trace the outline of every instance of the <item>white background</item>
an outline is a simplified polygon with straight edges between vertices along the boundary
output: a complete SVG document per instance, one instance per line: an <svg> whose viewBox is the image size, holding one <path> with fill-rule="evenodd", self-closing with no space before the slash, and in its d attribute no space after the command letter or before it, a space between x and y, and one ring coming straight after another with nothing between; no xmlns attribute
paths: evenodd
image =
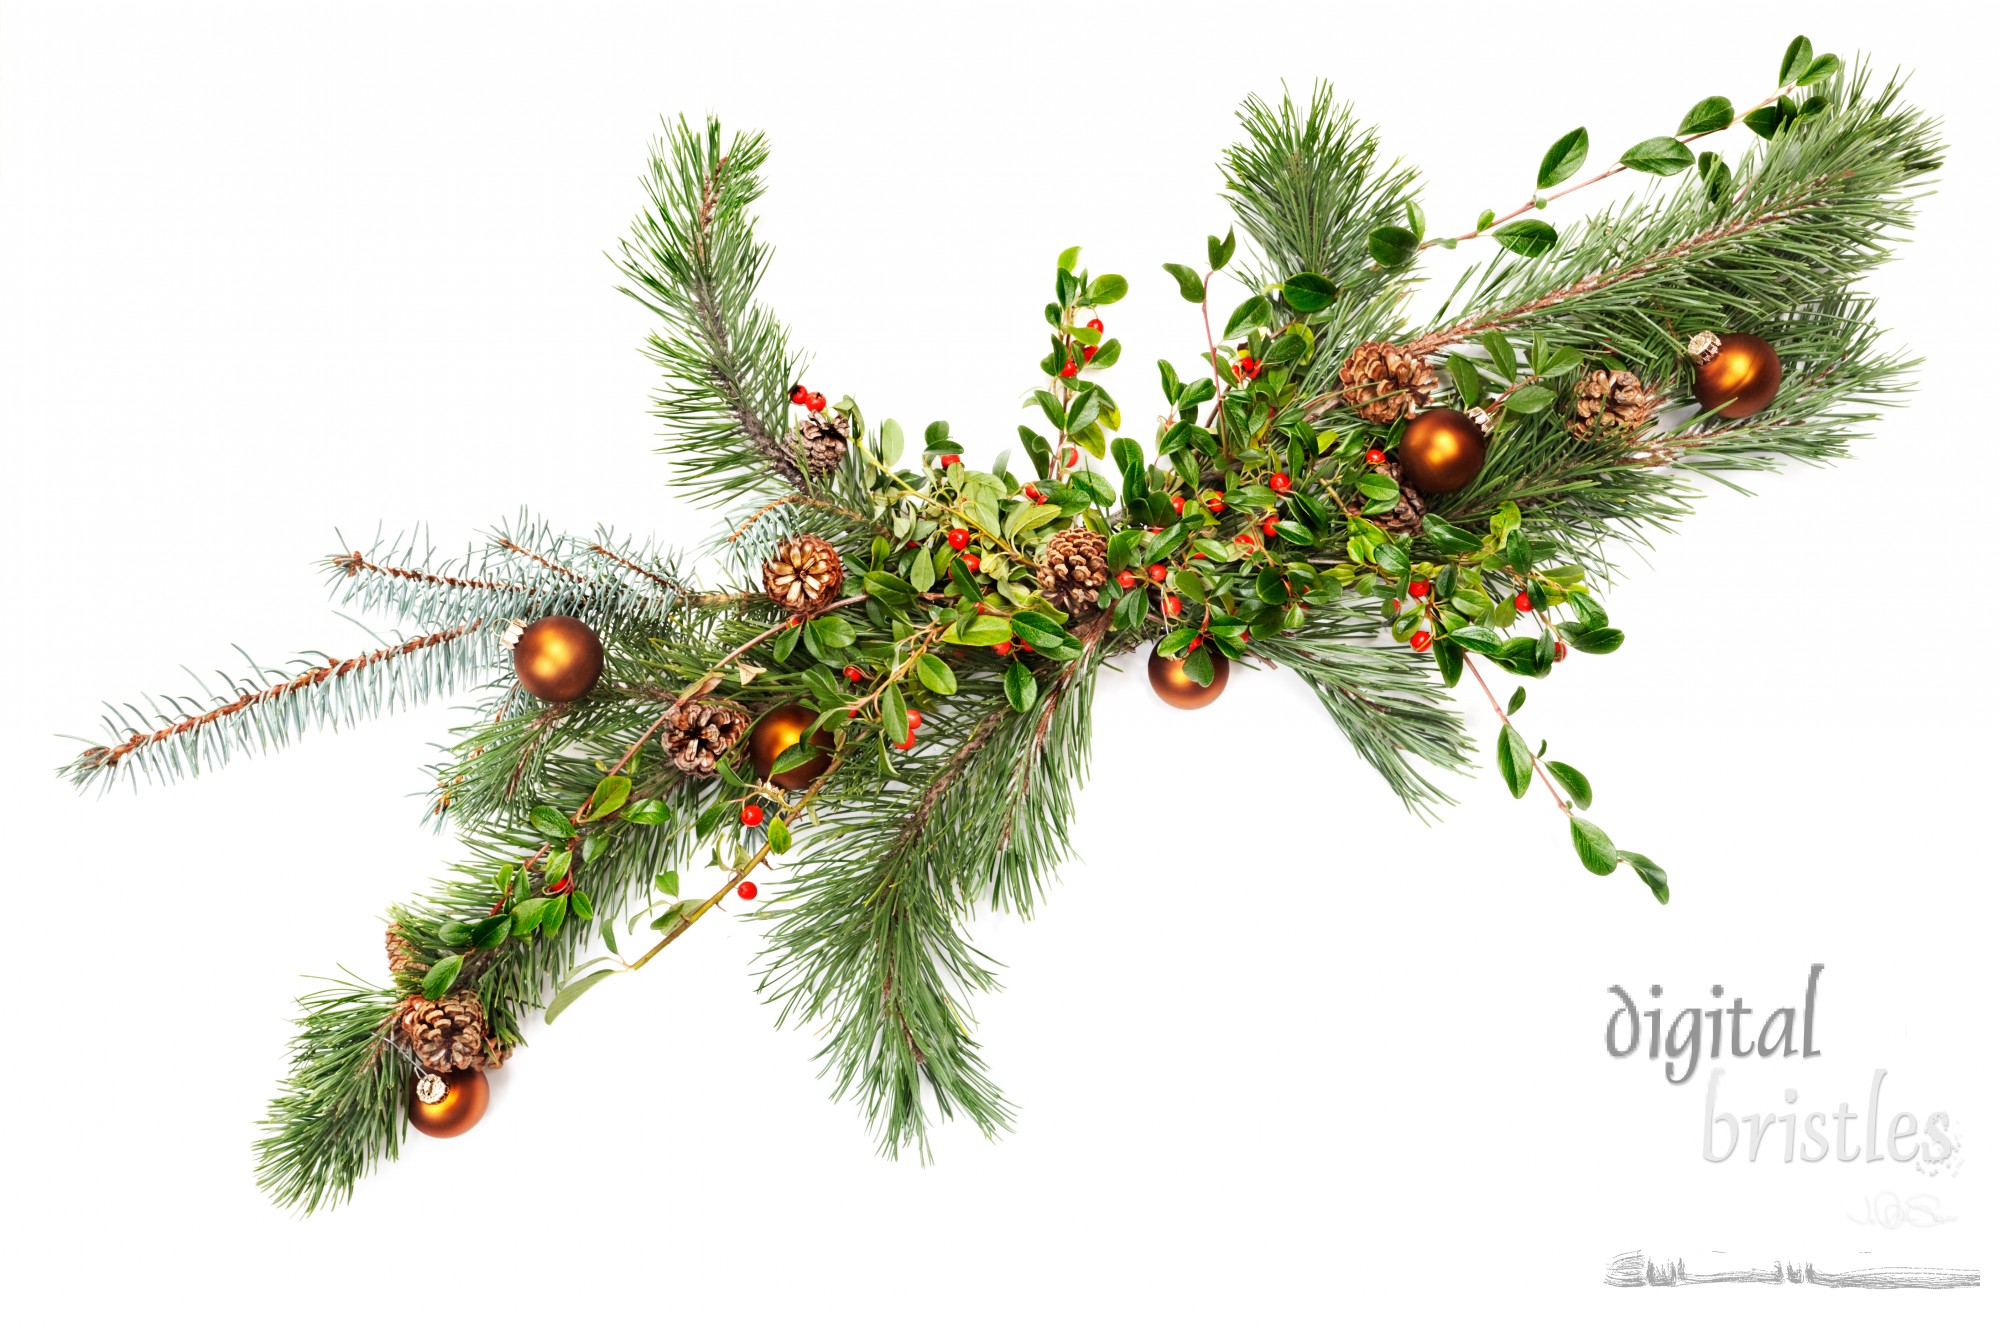
<svg viewBox="0 0 2000 1333"><path fill-rule="evenodd" d="M1414 1327L1509 1309L1551 1326L1992 1325L1987 1291L1877 1293L1793 1287L1609 1290L1599 1278L1612 1253L1992 1267L1992 622L1988 613L1993 171L1985 22L1908 4L1627 10L1229 5L843 12L739 6L67 5L8 5L0 26L0 385L10 484L5 773L10 847L5 1307L20 1325L435 1326L630 1321L681 1326ZM1406 817L1293 680L1243 674L1208 712L1171 713L1131 674L1106 680L1073 864L1034 923L982 922L1010 985L979 1007L980 1036L1021 1117L1003 1143L948 1126L933 1167L887 1163L750 989L756 928L735 917L701 927L647 973L603 987L505 1069L485 1124L459 1141L416 1141L345 1208L300 1222L254 1190L250 1149L305 975L380 968L379 911L420 886L451 849L417 829L419 766L455 715L439 704L171 788L80 799L52 776L98 707L232 661L364 642L326 608L312 560L374 530L424 520L450 546L528 504L564 528L612 525L691 545L713 522L662 488L640 309L616 295L605 257L642 201L635 181L660 115L710 112L771 134L768 297L816 356L811 380L910 424L945 416L980 458L1014 438L1054 254L1072 242L1135 289L1109 316L1127 357L1106 381L1139 419L1155 412L1154 357L1194 361L1200 330L1160 269L1227 224L1214 166L1241 96L1330 77L1424 173L1436 227L1517 203L1547 142L1587 122L1600 164L1712 93L1756 101L1801 20L1821 47L1914 69L1913 97L1945 118L1953 153L1916 238L1876 283L1883 319L1927 362L1918 391L1848 463L1716 495L1609 598L1629 646L1535 686L1522 725L1593 776L1601 824L1672 870L1674 905L1576 866L1557 815L1481 770L1439 827ZM1717 982L1758 1010L1796 1001L1810 962L1824 962L1816 1062L1733 1062L1723 1088L1739 1113L1860 1103L1881 1066L1888 1110L1949 1111L1967 1147L1961 1175L1931 1182L1907 1167L1700 1160L1700 1089L1602 1051L1612 983L1696 1005ZM1949 1225L1891 1232L1847 1220L1878 1192L1939 1195ZM1465 700L1483 754L1492 724Z"/></svg>

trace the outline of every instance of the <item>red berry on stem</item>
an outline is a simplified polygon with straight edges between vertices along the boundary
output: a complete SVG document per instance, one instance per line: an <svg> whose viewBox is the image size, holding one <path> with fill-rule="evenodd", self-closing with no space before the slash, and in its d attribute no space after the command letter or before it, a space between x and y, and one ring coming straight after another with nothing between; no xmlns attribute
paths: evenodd
<svg viewBox="0 0 2000 1333"><path fill-rule="evenodd" d="M1169 593L1162 598L1162 607L1165 614L1169 617L1176 617L1181 613L1182 607L1181 599L1175 594Z"/></svg>
<svg viewBox="0 0 2000 1333"><path fill-rule="evenodd" d="M1380 448L1370 448L1365 455L1365 461L1371 465L1378 465L1386 461L1386 454Z"/></svg>
<svg viewBox="0 0 2000 1333"><path fill-rule="evenodd" d="M1204 503L1211 513L1219 514L1225 509L1225 503L1220 493L1210 492Z"/></svg>
<svg viewBox="0 0 2000 1333"><path fill-rule="evenodd" d="M975 554L969 554L964 556L962 562L969 572L977 572L980 567L980 558Z"/></svg>
<svg viewBox="0 0 2000 1333"><path fill-rule="evenodd" d="M964 528L952 528L947 534L947 543L953 551L963 551L970 543L970 533Z"/></svg>
<svg viewBox="0 0 2000 1333"><path fill-rule="evenodd" d="M1281 494L1287 493L1291 489L1292 481L1288 474L1283 472L1276 472L1270 475L1269 484L1271 489Z"/></svg>
<svg viewBox="0 0 2000 1333"><path fill-rule="evenodd" d="M802 385L794 385L790 393L790 401L796 405L805 405L810 397L809 391Z"/></svg>
<svg viewBox="0 0 2000 1333"><path fill-rule="evenodd" d="M1121 570L1116 577L1120 588L1130 589L1136 585L1137 580L1134 574L1129 570Z"/></svg>
<svg viewBox="0 0 2000 1333"><path fill-rule="evenodd" d="M844 673L847 679L852 683L858 683L863 679L864 673L856 666L850 665L844 668Z"/></svg>
<svg viewBox="0 0 2000 1333"><path fill-rule="evenodd" d="M937 461L938 468L946 468L952 465L961 463L961 456L954 453L940 456Z"/></svg>
<svg viewBox="0 0 2000 1333"><path fill-rule="evenodd" d="M1082 349L1084 357L1086 361L1092 360L1099 350L1097 345L1087 345Z"/></svg>
<svg viewBox="0 0 2000 1333"><path fill-rule="evenodd" d="M1242 376L1246 379L1254 378L1261 372L1261 362L1247 357L1241 363Z"/></svg>
<svg viewBox="0 0 2000 1333"><path fill-rule="evenodd" d="M1426 651L1431 647L1432 636L1428 631L1418 630L1411 636L1410 645L1415 651L1421 652Z"/></svg>
<svg viewBox="0 0 2000 1333"><path fill-rule="evenodd" d="M1528 592L1524 591L1517 594L1514 600L1514 605L1517 611L1526 612L1532 610L1532 600Z"/></svg>
<svg viewBox="0 0 2000 1333"><path fill-rule="evenodd" d="M1028 484L1023 486L1023 494L1029 499L1037 503L1041 503L1045 497L1034 484Z"/></svg>
<svg viewBox="0 0 2000 1333"><path fill-rule="evenodd" d="M1074 468L1078 465L1080 458L1078 450L1074 447L1067 447L1064 454L1064 467L1069 468Z"/></svg>
<svg viewBox="0 0 2000 1333"><path fill-rule="evenodd" d="M1162 564L1156 563L1149 566L1147 572L1150 579L1157 583L1165 580L1167 573L1167 568Z"/></svg>
<svg viewBox="0 0 2000 1333"><path fill-rule="evenodd" d="M759 890L754 882L744 881L737 886L736 891L739 898L746 901L755 899Z"/></svg>
<svg viewBox="0 0 2000 1333"><path fill-rule="evenodd" d="M1554 661L1559 662L1564 660L1568 654L1567 644L1558 638L1554 645Z"/></svg>
<svg viewBox="0 0 2000 1333"><path fill-rule="evenodd" d="M993 645L994 654L1005 657L1012 651L1012 646L1011 642L1005 642Z"/></svg>
<svg viewBox="0 0 2000 1333"><path fill-rule="evenodd" d="M742 824L748 827L756 827L764 821L764 812L762 808L754 804L745 804L740 811L740 817Z"/></svg>
<svg viewBox="0 0 2000 1333"><path fill-rule="evenodd" d="M1237 533L1235 539L1237 543L1247 546L1255 546L1255 540L1249 533Z"/></svg>
<svg viewBox="0 0 2000 1333"><path fill-rule="evenodd" d="M1409 585L1409 591L1412 596L1420 599L1428 596L1431 590L1431 583L1426 580L1414 580Z"/></svg>
<svg viewBox="0 0 2000 1333"><path fill-rule="evenodd" d="M813 392L808 401L807 406L815 413L823 411L827 404L827 398L822 394Z"/></svg>
<svg viewBox="0 0 2000 1333"><path fill-rule="evenodd" d="M1176 515L1180 515L1184 512L1185 502L1185 497L1177 495L1170 497L1170 503Z"/></svg>
<svg viewBox="0 0 2000 1333"><path fill-rule="evenodd" d="M912 733L922 725L922 716L918 709L912 708L906 708L907 725Z"/></svg>
<svg viewBox="0 0 2000 1333"><path fill-rule="evenodd" d="M1059 374L1062 378L1074 377L1077 373L1078 368L1074 360L1066 360Z"/></svg>
<svg viewBox="0 0 2000 1333"><path fill-rule="evenodd" d="M1276 515L1270 515L1265 518L1262 525L1262 530L1267 537L1273 537L1277 536L1279 520Z"/></svg>
<svg viewBox="0 0 2000 1333"><path fill-rule="evenodd" d="M1097 333L1102 333L1105 327L1103 321L1098 318L1094 318L1087 322L1086 327Z"/></svg>

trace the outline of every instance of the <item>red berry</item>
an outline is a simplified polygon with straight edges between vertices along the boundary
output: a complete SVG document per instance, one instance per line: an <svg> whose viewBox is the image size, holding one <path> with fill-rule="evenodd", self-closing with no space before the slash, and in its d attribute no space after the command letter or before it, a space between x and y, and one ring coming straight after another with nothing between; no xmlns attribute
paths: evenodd
<svg viewBox="0 0 2000 1333"><path fill-rule="evenodd" d="M1409 585L1409 591L1412 596L1420 599L1428 596L1431 590L1431 584L1426 580L1414 580Z"/></svg>
<svg viewBox="0 0 2000 1333"><path fill-rule="evenodd" d="M1193 550L1189 552L1189 559L1194 560L1199 560L1206 559L1205 553L1199 550Z"/></svg>
<svg viewBox="0 0 2000 1333"><path fill-rule="evenodd" d="M794 385L790 393L790 401L796 405L804 405L809 401L810 393L803 385Z"/></svg>
<svg viewBox="0 0 2000 1333"><path fill-rule="evenodd" d="M1177 495L1170 497L1170 502L1173 509L1177 516L1184 512L1185 498Z"/></svg>
<svg viewBox="0 0 2000 1333"><path fill-rule="evenodd" d="M1563 661L1568 654L1567 644L1559 639L1554 643L1554 661L1559 662Z"/></svg>
<svg viewBox="0 0 2000 1333"><path fill-rule="evenodd" d="M1086 327L1097 333L1102 333L1105 327L1103 321L1098 318L1094 318L1087 322Z"/></svg>
<svg viewBox="0 0 2000 1333"><path fill-rule="evenodd" d="M747 901L756 899L758 891L757 887L753 882L743 881L737 887L736 892L740 899Z"/></svg>
<svg viewBox="0 0 2000 1333"><path fill-rule="evenodd" d="M1005 657L1012 651L1012 646L1011 642L1005 642L993 645L994 654Z"/></svg>
<svg viewBox="0 0 2000 1333"><path fill-rule="evenodd" d="M1074 377L1077 373L1078 368L1074 360L1066 360L1059 374L1062 378Z"/></svg>
<svg viewBox="0 0 2000 1333"><path fill-rule="evenodd" d="M962 551L969 545L970 535L968 531L962 528L952 528L947 534L947 543L953 551Z"/></svg>
<svg viewBox="0 0 2000 1333"><path fill-rule="evenodd" d="M919 547L919 542L913 539L906 541L906 546L913 549Z"/></svg>
<svg viewBox="0 0 2000 1333"><path fill-rule="evenodd" d="M850 719L856 718L858 715L858 709L849 709L846 716Z"/></svg>
<svg viewBox="0 0 2000 1333"><path fill-rule="evenodd" d="M1017 638L1014 642L1014 646L1017 653L1024 654L1031 654L1033 650L1032 646L1025 641Z"/></svg>
<svg viewBox="0 0 2000 1333"><path fill-rule="evenodd" d="M922 725L922 716L918 709L912 708L906 708L907 725L912 733Z"/></svg>
<svg viewBox="0 0 2000 1333"><path fill-rule="evenodd" d="M815 413L822 411L827 405L827 398L822 393L813 393L809 398L806 405Z"/></svg>
<svg viewBox="0 0 2000 1333"><path fill-rule="evenodd" d="M547 887L546 892L553 897L569 892L573 886L573 880L571 876L566 875L556 883Z"/></svg>
<svg viewBox="0 0 2000 1333"><path fill-rule="evenodd" d="M761 807L754 804L745 804L740 811L740 817L742 824L748 827L756 827L764 821L764 812Z"/></svg>
<svg viewBox="0 0 2000 1333"><path fill-rule="evenodd" d="M1136 585L1137 579L1130 570L1121 570L1116 577L1120 588L1130 589Z"/></svg>
<svg viewBox="0 0 2000 1333"><path fill-rule="evenodd" d="M1037 503L1042 503L1044 496L1035 485L1029 484L1023 486L1023 494L1029 499Z"/></svg>
<svg viewBox="0 0 2000 1333"><path fill-rule="evenodd" d="M1517 594L1514 600L1514 605L1517 611L1526 612L1532 610L1532 600L1529 594L1524 591Z"/></svg>
<svg viewBox="0 0 2000 1333"><path fill-rule="evenodd" d="M940 456L937 461L938 468L946 468L952 465L962 463L961 457L955 453Z"/></svg>
<svg viewBox="0 0 2000 1333"><path fill-rule="evenodd" d="M1167 568L1163 564L1155 563L1148 567L1147 573L1149 578L1156 583L1164 581L1167 574Z"/></svg>
<svg viewBox="0 0 2000 1333"><path fill-rule="evenodd" d="M980 558L975 554L970 554L963 557L962 562L969 572L977 572L980 567Z"/></svg>
<svg viewBox="0 0 2000 1333"><path fill-rule="evenodd" d="M1242 377L1246 379L1254 378L1261 372L1261 362L1246 356L1241 364Z"/></svg>
<svg viewBox="0 0 2000 1333"><path fill-rule="evenodd" d="M1267 537L1273 537L1277 535L1279 521L1275 514L1265 517L1262 526L1262 530Z"/></svg>
<svg viewBox="0 0 2000 1333"><path fill-rule="evenodd" d="M1234 539L1238 543L1247 546L1255 546L1255 539L1248 533L1238 533Z"/></svg>
<svg viewBox="0 0 2000 1333"><path fill-rule="evenodd" d="M1080 458L1078 450L1074 447L1068 447L1065 451L1063 461L1064 467L1073 469L1078 465Z"/></svg>
<svg viewBox="0 0 2000 1333"><path fill-rule="evenodd" d="M1218 514L1224 511L1225 505L1223 498L1219 493L1211 492L1204 502L1211 513Z"/></svg>
<svg viewBox="0 0 2000 1333"><path fill-rule="evenodd" d="M1380 448L1370 448L1365 455L1365 461L1371 465L1378 465L1386 461L1386 455Z"/></svg>
<svg viewBox="0 0 2000 1333"><path fill-rule="evenodd" d="M1281 494L1287 493L1291 489L1292 481L1288 474L1281 472L1274 472L1269 479L1269 486L1275 491Z"/></svg>
<svg viewBox="0 0 2000 1333"><path fill-rule="evenodd" d="M1170 617L1178 617L1182 609L1182 601L1176 594L1168 593L1162 598L1162 607L1165 614Z"/></svg>
<svg viewBox="0 0 2000 1333"><path fill-rule="evenodd" d="M844 669L844 673L847 679L852 683L859 683L863 678L864 674L857 666L849 665Z"/></svg>
<svg viewBox="0 0 2000 1333"><path fill-rule="evenodd" d="M1086 361L1092 360L1099 350L1097 345L1093 344L1084 346L1083 350L1083 355Z"/></svg>
<svg viewBox="0 0 2000 1333"><path fill-rule="evenodd" d="M1427 651L1431 645L1432 636L1428 631L1418 630L1411 636L1410 645L1413 650L1420 652Z"/></svg>
<svg viewBox="0 0 2000 1333"><path fill-rule="evenodd" d="M1399 613L1402 607L1402 603L1400 599L1392 599L1391 604L1392 612Z"/></svg>

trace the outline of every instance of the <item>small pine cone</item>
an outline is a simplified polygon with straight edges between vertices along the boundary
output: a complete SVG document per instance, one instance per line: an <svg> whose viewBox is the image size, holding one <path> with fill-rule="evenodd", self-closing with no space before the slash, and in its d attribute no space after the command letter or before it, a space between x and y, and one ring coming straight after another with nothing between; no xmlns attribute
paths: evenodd
<svg viewBox="0 0 2000 1333"><path fill-rule="evenodd" d="M1399 462L1392 458L1373 466L1372 470L1397 482L1401 490L1396 508L1386 513L1369 516L1371 520L1388 532L1395 535L1414 534L1420 531L1426 511L1424 500L1418 491L1402 484L1402 470Z"/></svg>
<svg viewBox="0 0 2000 1333"><path fill-rule="evenodd" d="M495 1068L507 1059L508 1049L489 1035L481 1003L471 991L457 990L431 1002L419 994L406 997L397 1023L404 1043L418 1063L432 1072L447 1073L473 1068Z"/></svg>
<svg viewBox="0 0 2000 1333"><path fill-rule="evenodd" d="M1647 425L1659 401L1632 372L1597 369L1583 376L1576 385L1568 428L1572 435L1580 439L1600 430L1622 435L1636 433Z"/></svg>
<svg viewBox="0 0 2000 1333"><path fill-rule="evenodd" d="M1057 532L1044 545L1038 570L1040 588L1050 602L1072 615L1080 615L1097 608L1098 593L1108 581L1107 538L1091 529L1076 527Z"/></svg>
<svg viewBox="0 0 2000 1333"><path fill-rule="evenodd" d="M1427 405L1436 383L1436 372L1426 359L1407 354L1403 349L1389 342L1365 341L1355 347L1338 373L1345 400L1368 422L1384 425Z"/></svg>
<svg viewBox="0 0 2000 1333"><path fill-rule="evenodd" d="M794 457L802 460L807 476L814 481L822 481L831 476L840 466L848 446L845 430L847 424L844 418L812 414L799 421L790 432L787 443Z"/></svg>
<svg viewBox="0 0 2000 1333"><path fill-rule="evenodd" d="M832 544L815 535L805 534L785 540L762 568L765 592L790 614L806 617L817 615L840 596L844 574L841 558Z"/></svg>
<svg viewBox="0 0 2000 1333"><path fill-rule="evenodd" d="M416 957L410 950L407 942L396 927L392 926L385 930L385 947L391 975L413 970L416 965Z"/></svg>
<svg viewBox="0 0 2000 1333"><path fill-rule="evenodd" d="M732 708L691 699L670 711L663 726L661 742L677 769L706 778L714 773L718 760L738 742L748 725L748 717Z"/></svg>

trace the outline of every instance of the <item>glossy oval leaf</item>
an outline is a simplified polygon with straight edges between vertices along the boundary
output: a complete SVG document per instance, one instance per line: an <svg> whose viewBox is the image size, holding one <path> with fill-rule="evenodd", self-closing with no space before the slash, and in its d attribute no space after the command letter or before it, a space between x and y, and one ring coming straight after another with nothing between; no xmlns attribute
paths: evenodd
<svg viewBox="0 0 2000 1333"><path fill-rule="evenodd" d="M1580 168L1588 153L1589 141L1587 128L1579 127L1560 137L1547 151L1537 172L1536 190L1545 190L1569 178Z"/></svg>

